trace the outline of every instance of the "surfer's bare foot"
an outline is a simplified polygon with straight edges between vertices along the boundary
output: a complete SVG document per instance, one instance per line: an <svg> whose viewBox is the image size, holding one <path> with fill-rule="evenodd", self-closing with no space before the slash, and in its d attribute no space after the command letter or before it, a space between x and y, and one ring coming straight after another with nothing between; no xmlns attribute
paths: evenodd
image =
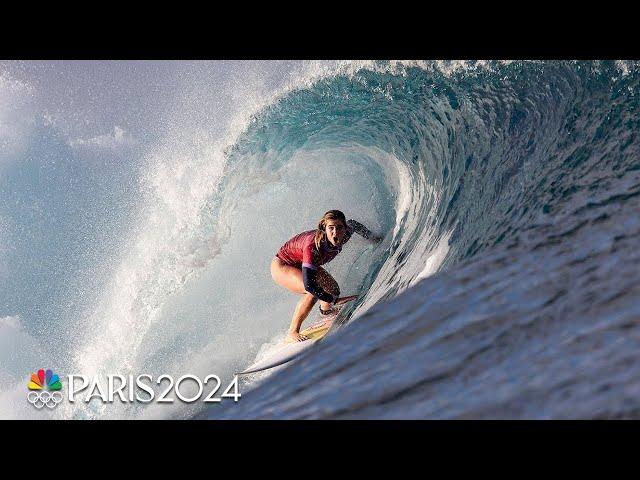
<svg viewBox="0 0 640 480"><path fill-rule="evenodd" d="M289 331L287 337L287 342L294 342L308 340L308 337L299 333L300 332L295 332Z"/></svg>

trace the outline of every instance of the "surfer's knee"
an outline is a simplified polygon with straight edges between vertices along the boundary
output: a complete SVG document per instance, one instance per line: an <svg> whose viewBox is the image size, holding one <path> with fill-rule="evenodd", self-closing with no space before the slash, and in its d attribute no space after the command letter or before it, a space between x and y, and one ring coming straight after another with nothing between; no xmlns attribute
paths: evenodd
<svg viewBox="0 0 640 480"><path fill-rule="evenodd" d="M319 277L321 287L330 294L336 297L340 296L340 290L338 285L334 278L327 272L324 269L320 270L319 268Z"/></svg>
<svg viewBox="0 0 640 480"><path fill-rule="evenodd" d="M308 292L306 292L303 297L303 301L310 303L312 305L313 305L319 300L314 295Z"/></svg>

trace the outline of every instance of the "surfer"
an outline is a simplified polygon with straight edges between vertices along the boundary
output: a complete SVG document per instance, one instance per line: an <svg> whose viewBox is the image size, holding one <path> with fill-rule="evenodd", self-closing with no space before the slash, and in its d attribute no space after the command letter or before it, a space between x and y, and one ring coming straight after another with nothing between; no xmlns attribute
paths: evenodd
<svg viewBox="0 0 640 480"><path fill-rule="evenodd" d="M352 219L347 221L345 216L340 210L330 210L323 215L316 230L305 231L293 237L282 246L271 263L271 275L276 283L294 293L303 295L295 309L288 333L288 341L302 341L308 338L299 333L302 324L316 302L320 300L319 311L324 315L335 314L334 306L353 300L358 296L339 297L340 291L338 284L328 272L321 267L337 256L354 232L375 243L379 242L383 239L375 235L362 224Z"/></svg>

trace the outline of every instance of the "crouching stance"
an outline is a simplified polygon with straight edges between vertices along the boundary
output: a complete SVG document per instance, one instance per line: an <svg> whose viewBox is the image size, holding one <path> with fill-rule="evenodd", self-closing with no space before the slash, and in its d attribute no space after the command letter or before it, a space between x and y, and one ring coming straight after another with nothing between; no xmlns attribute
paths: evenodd
<svg viewBox="0 0 640 480"><path fill-rule="evenodd" d="M271 263L271 275L276 283L294 293L303 295L296 306L288 333L288 339L294 341L307 340L305 336L300 334L300 328L315 303L320 300L319 311L325 315L333 314L335 305L354 299L357 296L339 297L340 289L334 278L320 266L329 262L339 254L354 232L374 242L378 242L382 239L376 236L363 225L353 220L347 220L341 211L331 210L324 214L316 230L305 231L293 237L282 246Z"/></svg>

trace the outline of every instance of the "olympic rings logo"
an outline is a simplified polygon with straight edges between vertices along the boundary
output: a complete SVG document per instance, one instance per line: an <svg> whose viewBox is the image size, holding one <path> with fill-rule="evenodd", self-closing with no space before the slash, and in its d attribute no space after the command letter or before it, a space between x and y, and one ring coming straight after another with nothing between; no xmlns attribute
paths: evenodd
<svg viewBox="0 0 640 480"><path fill-rule="evenodd" d="M50 392L48 391L30 391L27 396L28 401L32 404L38 409L44 408L45 404L48 408L53 409L63 400L63 396L61 392L57 391Z"/></svg>

